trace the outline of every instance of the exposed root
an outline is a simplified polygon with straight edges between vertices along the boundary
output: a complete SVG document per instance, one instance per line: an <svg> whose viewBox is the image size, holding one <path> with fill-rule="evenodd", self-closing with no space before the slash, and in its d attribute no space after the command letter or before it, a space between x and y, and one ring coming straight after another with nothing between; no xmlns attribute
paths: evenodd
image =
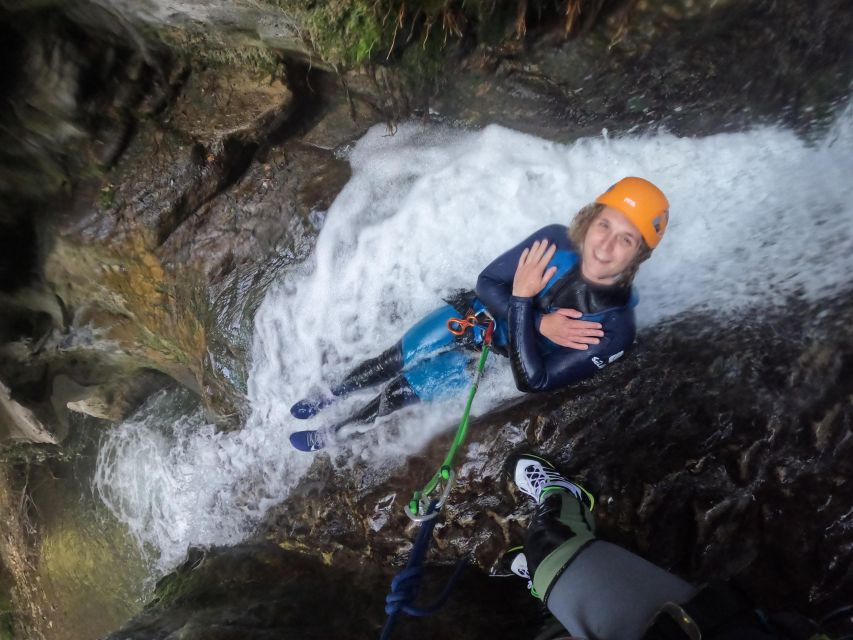
<svg viewBox="0 0 853 640"><path fill-rule="evenodd" d="M621 42L627 34L632 15L637 4L638 0L630 0L621 12L621 15L618 20L618 25L615 32L612 37L608 46L608 50L610 50Z"/></svg>
<svg viewBox="0 0 853 640"><path fill-rule="evenodd" d="M572 33L576 25L581 12L581 6L582 0L567 0L566 10L565 13L566 17L564 31L565 35L568 36Z"/></svg>
<svg viewBox="0 0 853 640"><path fill-rule="evenodd" d="M431 16L427 18L425 26L425 31L423 39L421 45L423 49L426 49L426 45L430 35L435 19L435 18Z"/></svg>
<svg viewBox="0 0 853 640"><path fill-rule="evenodd" d="M392 40L388 53L385 60L389 60L394 50L396 44L399 31L404 26L405 8L405 2L400 7L395 24Z"/></svg>
<svg viewBox="0 0 853 640"><path fill-rule="evenodd" d="M456 12L449 6L445 5L441 10L442 22L442 26L444 33L444 42L445 46L449 35L453 35L454 37L461 38L463 34L462 25L464 22L464 16L462 16Z"/></svg>
<svg viewBox="0 0 853 640"><path fill-rule="evenodd" d="M418 21L419 15L421 12L419 8L412 17L410 30L406 40L405 45L408 45L412 40L414 36L415 28Z"/></svg>
<svg viewBox="0 0 853 640"><path fill-rule="evenodd" d="M526 16L528 5L527 0L521 0L518 5L517 10L516 18L514 23L516 38L520 40L523 39L527 31Z"/></svg>
<svg viewBox="0 0 853 640"><path fill-rule="evenodd" d="M45 611L49 610L50 606L39 583L35 561L36 530L28 515L29 494L26 484L23 489L11 487L6 468L1 468L0 473L0 529L0 561L14 581L11 594L15 615L14 623L20 635L38 640L44 638Z"/></svg>

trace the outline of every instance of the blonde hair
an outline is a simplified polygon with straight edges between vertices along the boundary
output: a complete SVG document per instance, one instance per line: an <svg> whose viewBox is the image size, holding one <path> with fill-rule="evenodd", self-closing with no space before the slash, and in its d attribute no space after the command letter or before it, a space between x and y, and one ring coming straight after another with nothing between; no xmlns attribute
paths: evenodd
<svg viewBox="0 0 853 640"><path fill-rule="evenodd" d="M582 251L583 242L591 224L606 206L598 203L590 203L579 210L571 222L568 231L568 237L580 255ZM630 286L641 264L651 256L652 250L642 237L641 243L636 256L619 278L618 283L623 286Z"/></svg>

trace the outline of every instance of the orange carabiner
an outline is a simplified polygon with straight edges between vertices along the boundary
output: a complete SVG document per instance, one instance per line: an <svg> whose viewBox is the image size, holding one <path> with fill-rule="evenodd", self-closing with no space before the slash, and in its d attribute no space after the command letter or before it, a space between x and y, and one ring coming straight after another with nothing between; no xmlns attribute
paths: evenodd
<svg viewBox="0 0 853 640"><path fill-rule="evenodd" d="M457 336L463 335L467 329L472 328L478 325L478 321L476 315L470 315L465 318L450 318L447 322L447 329L453 334Z"/></svg>

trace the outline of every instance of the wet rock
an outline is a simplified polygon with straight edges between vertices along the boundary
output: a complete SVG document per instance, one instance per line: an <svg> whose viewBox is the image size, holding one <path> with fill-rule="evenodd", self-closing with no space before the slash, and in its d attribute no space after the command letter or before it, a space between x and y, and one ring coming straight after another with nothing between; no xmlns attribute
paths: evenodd
<svg viewBox="0 0 853 640"><path fill-rule="evenodd" d="M57 437L39 421L33 413L11 398L10 391L7 386L0 382L0 425L3 429L0 435L0 442L4 443L13 442L24 442L58 444Z"/></svg>
<svg viewBox="0 0 853 640"><path fill-rule="evenodd" d="M319 228L319 220L311 218L311 213L324 211L349 177L349 164L327 151L299 143L289 143L264 154L263 161L253 164L241 177L231 190L198 211L175 230L162 248L162 253L175 263L189 263L200 270L214 286L234 270L264 263L257 256L278 257L293 263L306 257Z"/></svg>
<svg viewBox="0 0 853 640"><path fill-rule="evenodd" d="M446 118L480 126L495 122L551 139L572 140L580 136L598 135L603 128L620 133L664 127L680 135L700 135L738 129L758 121L780 121L807 130L826 125L845 99L853 70L847 62L853 54L853 42L849 36L853 15L836 0L829 0L805 7L754 2L722 4L711 2L635 3L633 11L610 13L604 25L580 38L556 40L545 31L530 32L521 50L513 52L486 48L479 57L471 56L452 68L429 106ZM767 59L775 60L771 69L766 66Z"/></svg>
<svg viewBox="0 0 853 640"><path fill-rule="evenodd" d="M82 115L91 107L79 89L89 79L79 55L64 57L58 51L44 63L65 83L69 100L61 121L80 122L81 145L100 157L118 159L109 176L85 177L76 185L75 196L56 225L43 228L32 242L44 247L32 266L36 281L28 286L14 283L16 306L8 314L7 326L33 325L33 333L45 317L34 293L44 290L61 312L51 312L52 324L39 329L41 336L8 336L19 347L4 350L16 358L3 361L3 375L28 386L26 395L32 403L52 402L62 424L67 403L59 401L52 378L63 375L59 387L78 389L68 397L74 409L91 409L95 415L122 417L142 390L152 390L146 371L158 371L199 393L206 389L212 414L236 416L242 401L238 390L211 360L206 337L216 332L215 319L202 280L192 266L157 248L201 206L227 188L242 174L263 142L288 119L294 102L283 81L202 69L190 76L178 65L153 97L179 93L182 97L159 117L136 92L115 101L130 100L140 114L152 114L139 128L131 121L135 133L118 144L103 144L103 136ZM19 85L22 100L29 100L34 91ZM100 398L93 404L79 401L94 394ZM62 73L63 65L79 71L75 74ZM55 143L67 151L67 139ZM45 152L50 159L57 151L52 147ZM17 125L28 131L31 123ZM253 257L265 258L271 250ZM63 46L73 49L73 39ZM116 123L129 121L117 116Z"/></svg>
<svg viewBox="0 0 853 640"><path fill-rule="evenodd" d="M259 67L275 66L275 56L269 55L268 50L276 50L321 66L327 66L304 37L304 27L299 12L283 11L277 2L252 2L243 0L227 4L193 0L175 2L159 0L142 4L128 0L113 0L107 6L85 1L75 3L71 8L64 8L71 18L88 29L121 38L134 40L143 43L151 39L210 62Z"/></svg>
<svg viewBox="0 0 853 640"><path fill-rule="evenodd" d="M63 227L62 232L81 241L115 240L124 234L144 231L149 235L148 244L153 248L162 245L173 231L200 207L231 185L248 167L262 142L286 121L293 109L292 95L281 79L248 77L234 70L182 69L173 80L181 96L160 117L143 123L101 188L102 197L94 204L85 192L81 194L79 220L70 220Z"/></svg>
<svg viewBox="0 0 853 640"><path fill-rule="evenodd" d="M4 102L0 110L0 120L4 125L0 134L0 163L4 169L0 176L0 220L6 223L22 218L25 212L42 219L44 206L55 206L67 199L73 182L81 177L96 174L120 152L134 127L129 112L138 106L157 79L143 56L122 42L93 39L59 12L50 14L23 10L15 13L5 5L0 11L0 30L7 67L3 80Z"/></svg>
<svg viewBox="0 0 853 640"><path fill-rule="evenodd" d="M80 385L61 373L54 378L54 394L51 399L55 406L63 406L70 410L112 422L118 422L130 415L150 396L157 391L175 385L172 378L156 370L141 369L134 372L133 376L124 377L112 381L91 385ZM57 415L61 414L57 407Z"/></svg>
<svg viewBox="0 0 853 640"><path fill-rule="evenodd" d="M66 212L72 183L85 176L90 182L123 148L134 124L126 113L139 104L151 81L142 57L116 43L94 42L58 13L47 19L43 14L23 12L10 19L4 7L0 14L5 48L9 50L10 73L4 77L4 102L0 114L4 139L0 141L0 162L4 181L0 185L0 220L5 244L0 259L0 272L4 273L0 323L4 331L0 375L10 382L13 394L58 430L64 428L66 410L59 394L54 394L53 376L64 374L71 385L90 385L105 381L122 368L109 360L103 362L98 380L93 380L91 364L99 358L94 353L81 364L68 347L74 338L66 334L77 310L67 306L44 276L46 257L55 249L52 240L58 218ZM17 74L18 69L27 68L33 75Z"/></svg>
<svg viewBox="0 0 853 640"><path fill-rule="evenodd" d="M356 557L346 566L331 566L317 558L267 543L238 545L227 549L191 550L184 565L158 583L154 600L135 620L107 638L118 640L139 640L155 637L178 637L190 639L257 640L276 638L359 638L378 637L385 621L383 603L390 575L390 569L360 563ZM451 601L439 616L400 620L394 635L413 639L438 637L449 624L459 636L472 639L502 637L519 633L537 625L535 607L520 616L517 611L508 612L500 607L501 598L513 597L506 579L491 585L492 595L472 601L464 596ZM439 569L429 572L424 581L424 604L429 601L449 577L448 571ZM471 572L464 576L458 587L462 593L481 591L489 579Z"/></svg>

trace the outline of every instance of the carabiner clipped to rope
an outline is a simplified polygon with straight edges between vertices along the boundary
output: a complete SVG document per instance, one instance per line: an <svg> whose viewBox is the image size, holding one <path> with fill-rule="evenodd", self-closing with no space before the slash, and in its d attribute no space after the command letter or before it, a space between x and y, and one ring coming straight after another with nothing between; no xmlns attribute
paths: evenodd
<svg viewBox="0 0 853 640"><path fill-rule="evenodd" d="M392 580L391 592L386 598L386 612L388 616L380 640L388 640L393 630L397 616L401 612L416 616L428 615L436 612L447 599L466 562L464 558L459 561L453 575L438 600L431 606L424 608L415 607L411 604L417 596L422 572L422 564L428 548L440 509L446 501L456 481L456 474L453 470L454 459L465 438L469 424L471 407L482 376L492 340L495 324L494 319L486 313L488 321L483 337L483 346L465 409L453 442L440 468L421 491L415 491L409 503L403 510L409 518L421 526L405 569ZM448 323L448 329L457 336L469 328L481 326L477 316L472 314L464 319L453 318ZM431 494L443 483L439 498L430 498Z"/></svg>
<svg viewBox="0 0 853 640"><path fill-rule="evenodd" d="M447 471L447 478L442 473L443 469L436 474L427 486L437 486L442 480L446 481L439 497L435 502L432 510L428 509L431 502L429 496L420 491L416 491L409 503L404 508L405 513L412 521L420 523L430 520L438 516L439 511L445 502L455 484L456 476L452 469Z"/></svg>
<svg viewBox="0 0 853 640"><path fill-rule="evenodd" d="M453 442L439 470L424 487L421 491L415 491L409 503L404 509L407 516L415 522L422 522L436 517L455 483L456 475L453 469L454 459L466 436L470 420L470 411L482 376L492 340L495 324L494 320L489 316L487 327L484 334L483 347L478 363L475 377L470 390L465 410L459 425ZM427 511L423 506L429 503L431 495L442 482L444 482L440 496L437 500L437 505L433 510ZM479 320L473 315L464 320L467 324L473 318L474 326L479 326ZM450 322L456 321L463 322L458 319L453 319L447 323L449 330L453 331L450 326Z"/></svg>

